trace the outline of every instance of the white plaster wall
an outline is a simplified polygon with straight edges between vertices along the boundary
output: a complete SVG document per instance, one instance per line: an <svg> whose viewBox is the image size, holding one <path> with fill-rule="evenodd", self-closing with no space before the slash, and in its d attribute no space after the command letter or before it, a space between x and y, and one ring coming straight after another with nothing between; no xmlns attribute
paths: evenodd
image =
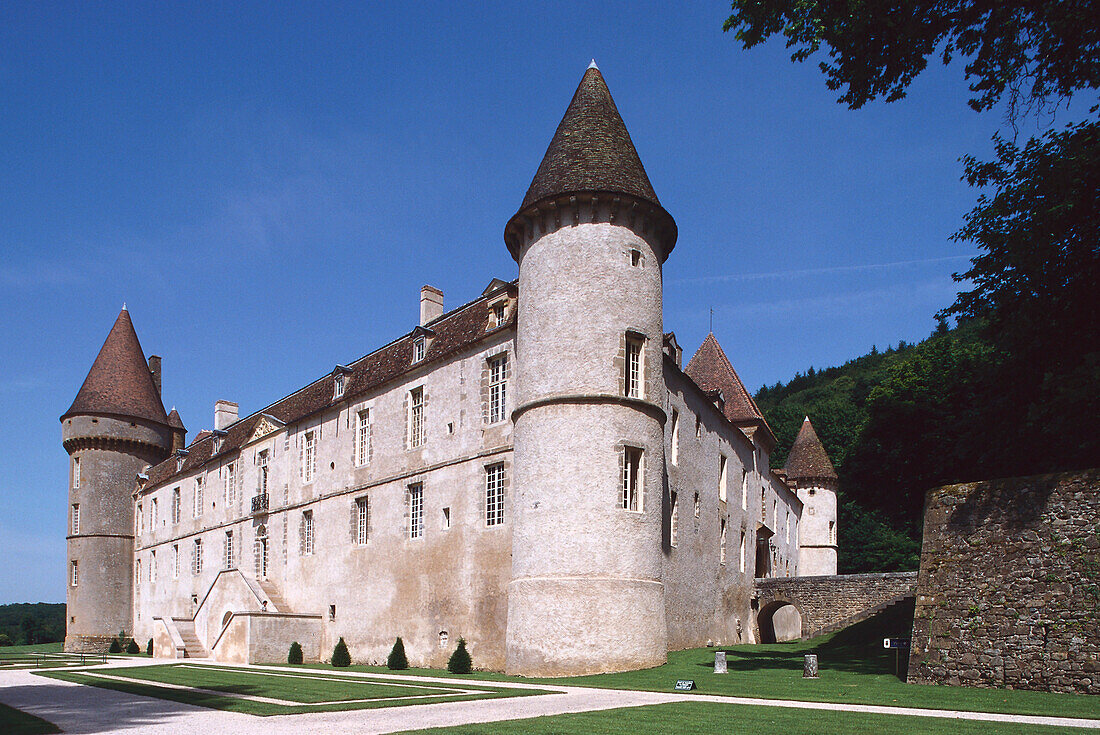
<svg viewBox="0 0 1100 735"><path fill-rule="evenodd" d="M811 481L804 481L804 486L798 487L797 493L804 506L800 535L801 551L800 573L804 576L833 575L837 574L837 548L830 535L829 524L837 522L837 498L834 485L826 481Z"/></svg>

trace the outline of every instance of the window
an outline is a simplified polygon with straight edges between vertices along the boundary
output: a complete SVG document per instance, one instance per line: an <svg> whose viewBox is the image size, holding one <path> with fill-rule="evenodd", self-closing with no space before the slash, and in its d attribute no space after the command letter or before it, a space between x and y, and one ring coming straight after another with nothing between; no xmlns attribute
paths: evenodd
<svg viewBox="0 0 1100 735"><path fill-rule="evenodd" d="M637 335L628 334L626 340L626 359L624 379L624 393L627 397L638 398L643 397L643 388L642 384L643 372L643 338Z"/></svg>
<svg viewBox="0 0 1100 735"><path fill-rule="evenodd" d="M313 481L316 470L316 431L310 431L305 433L301 453L301 475L303 483L309 483Z"/></svg>
<svg viewBox="0 0 1100 735"><path fill-rule="evenodd" d="M71 533L75 535L80 533L80 508L79 504L72 504L71 509Z"/></svg>
<svg viewBox="0 0 1100 735"><path fill-rule="evenodd" d="M344 395L346 383L346 376L342 373L335 375L334 382L334 399L340 398Z"/></svg>
<svg viewBox="0 0 1100 735"><path fill-rule="evenodd" d="M410 448L415 448L423 445L425 440L424 423L424 396L422 386L409 391L409 444Z"/></svg>
<svg viewBox="0 0 1100 735"><path fill-rule="evenodd" d="M726 564L726 536L727 520L723 517L720 521L720 564Z"/></svg>
<svg viewBox="0 0 1100 735"><path fill-rule="evenodd" d="M78 561L74 560L70 562L71 572L71 587L77 587L79 583L79 574Z"/></svg>
<svg viewBox="0 0 1100 735"><path fill-rule="evenodd" d="M356 543L359 545L366 545L368 541L369 506L367 496L356 500Z"/></svg>
<svg viewBox="0 0 1100 735"><path fill-rule="evenodd" d="M787 509L785 516L785 541L788 545L790 542L790 513Z"/></svg>
<svg viewBox="0 0 1100 735"><path fill-rule="evenodd" d="M424 532L423 521L423 487L422 483L416 483L408 486L407 501L408 531L408 536L410 539L421 538Z"/></svg>
<svg viewBox="0 0 1100 735"><path fill-rule="evenodd" d="M172 523L177 525L180 521L181 511L181 493L180 488L176 487L172 492L171 511Z"/></svg>
<svg viewBox="0 0 1100 735"><path fill-rule="evenodd" d="M151 502L150 513L150 520L149 531L155 531L157 525L158 515L158 500L154 497Z"/></svg>
<svg viewBox="0 0 1100 735"><path fill-rule="evenodd" d="M451 526L451 518L450 507L442 507L442 519L441 526L442 530L448 530Z"/></svg>
<svg viewBox="0 0 1100 735"><path fill-rule="evenodd" d="M836 536L835 521L829 521L829 541L830 545L836 545Z"/></svg>
<svg viewBox="0 0 1100 735"><path fill-rule="evenodd" d="M502 300L491 305L492 322L492 326L499 326L504 323L506 316L506 301Z"/></svg>
<svg viewBox="0 0 1100 735"><path fill-rule="evenodd" d="M739 569L741 573L744 573L746 569L746 531L742 527L740 534L739 561Z"/></svg>
<svg viewBox="0 0 1100 735"><path fill-rule="evenodd" d="M441 631L439 634L439 647L442 649L446 649L448 646L449 636L447 631Z"/></svg>
<svg viewBox="0 0 1100 735"><path fill-rule="evenodd" d="M670 546L676 546L678 541L677 515L678 509L678 494L674 491L670 491Z"/></svg>
<svg viewBox="0 0 1100 735"><path fill-rule="evenodd" d="M156 553L154 549L151 553L149 569L150 567L150 582L154 584L157 582L158 571Z"/></svg>
<svg viewBox="0 0 1100 735"><path fill-rule="evenodd" d="M674 408L672 413L671 434L671 464L674 465L678 464L679 425L679 412Z"/></svg>
<svg viewBox="0 0 1100 735"><path fill-rule="evenodd" d="M180 569L180 562L179 545L175 544L173 547L173 578L178 580Z"/></svg>
<svg viewBox="0 0 1100 735"><path fill-rule="evenodd" d="M693 505L694 515L695 519L700 517L700 497L698 492L694 492L694 501Z"/></svg>
<svg viewBox="0 0 1100 735"><path fill-rule="evenodd" d="M140 584L142 580L142 564L140 559L135 560L135 583Z"/></svg>
<svg viewBox="0 0 1100 735"><path fill-rule="evenodd" d="M176 462L176 471L178 472L182 470L184 462L184 456L178 456Z"/></svg>
<svg viewBox="0 0 1100 735"><path fill-rule="evenodd" d="M144 515L142 503L138 503L137 508L135 526L136 530L136 534L144 533Z"/></svg>
<svg viewBox="0 0 1100 735"><path fill-rule="evenodd" d="M266 578L268 573L269 557L269 547L266 526L261 526L257 529L255 547L255 554L257 570L257 574L262 578Z"/></svg>
<svg viewBox="0 0 1100 735"><path fill-rule="evenodd" d="M505 467L503 462L485 467L486 486L486 526L502 525L505 521Z"/></svg>
<svg viewBox="0 0 1100 735"><path fill-rule="evenodd" d="M746 469L742 469L741 504L742 510L747 510L748 494L748 473Z"/></svg>
<svg viewBox="0 0 1100 735"><path fill-rule="evenodd" d="M622 464L623 470L621 508L633 511L642 511L640 484L640 477L642 466L642 450L638 448L624 447Z"/></svg>
<svg viewBox="0 0 1100 735"><path fill-rule="evenodd" d="M225 501L228 506L234 505L236 501L236 464L231 462L226 465L225 472Z"/></svg>
<svg viewBox="0 0 1100 735"><path fill-rule="evenodd" d="M203 510L203 501L204 483L202 477L197 477L195 486L193 514L195 518L201 517Z"/></svg>
<svg viewBox="0 0 1100 735"><path fill-rule="evenodd" d="M426 341L424 337L419 337L414 340L413 348L413 363L418 362L424 359L426 350Z"/></svg>
<svg viewBox="0 0 1100 735"><path fill-rule="evenodd" d="M506 384L508 359L506 353L495 356L489 360L489 423L495 423L506 419Z"/></svg>
<svg viewBox="0 0 1100 735"><path fill-rule="evenodd" d="M268 487L268 469L269 453L266 449L259 452L257 456L257 463L259 467L258 484L258 493L262 495L267 493Z"/></svg>
<svg viewBox="0 0 1100 735"><path fill-rule="evenodd" d="M722 502L727 500L727 459L724 455L720 455L719 464L719 498Z"/></svg>
<svg viewBox="0 0 1100 735"><path fill-rule="evenodd" d="M223 569L232 569L234 566L234 538L233 531L225 531L224 544L224 554Z"/></svg>
<svg viewBox="0 0 1100 735"><path fill-rule="evenodd" d="M195 539L193 544L192 565L192 573L195 575L201 574L202 570L202 539Z"/></svg>
<svg viewBox="0 0 1100 735"><path fill-rule="evenodd" d="M641 264L641 254L640 250L636 249L630 249L630 262L633 267L639 267Z"/></svg>
<svg viewBox="0 0 1100 735"><path fill-rule="evenodd" d="M701 417L698 415L696 415L695 420L695 435L697 439L701 438L702 432Z"/></svg>
<svg viewBox="0 0 1100 735"><path fill-rule="evenodd" d="M304 511L302 518L303 527L302 531L303 535L303 553L306 555L312 555L314 552L314 517L312 511Z"/></svg>
<svg viewBox="0 0 1100 735"><path fill-rule="evenodd" d="M72 463L72 487L77 490L80 486L80 482L81 478L80 473L80 457L74 457Z"/></svg>
<svg viewBox="0 0 1100 735"><path fill-rule="evenodd" d="M369 409L364 409L357 412L355 455L355 462L356 466L363 466L369 461L370 441L370 424Z"/></svg>

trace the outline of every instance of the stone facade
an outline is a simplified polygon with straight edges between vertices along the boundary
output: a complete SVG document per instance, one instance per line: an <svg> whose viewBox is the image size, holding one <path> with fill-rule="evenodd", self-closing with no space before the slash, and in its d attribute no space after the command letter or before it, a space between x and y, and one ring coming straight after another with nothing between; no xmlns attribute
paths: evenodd
<svg viewBox="0 0 1100 735"><path fill-rule="evenodd" d="M946 486L927 493L924 533L908 681L913 682L1100 694L1100 470L1077 472Z"/></svg>
<svg viewBox="0 0 1100 735"><path fill-rule="evenodd" d="M767 641L789 637L810 638L860 621L889 605L916 594L917 572L900 572L762 579L755 580L753 606L758 640ZM788 605L799 611L801 629L799 635L780 636L780 629L789 627L790 619L779 615L786 611Z"/></svg>

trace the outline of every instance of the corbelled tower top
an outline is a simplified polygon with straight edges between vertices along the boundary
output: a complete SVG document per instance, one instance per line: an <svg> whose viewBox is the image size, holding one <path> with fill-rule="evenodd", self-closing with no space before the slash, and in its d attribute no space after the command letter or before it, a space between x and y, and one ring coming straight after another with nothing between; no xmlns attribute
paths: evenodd
<svg viewBox="0 0 1100 735"><path fill-rule="evenodd" d="M676 241L676 226L674 220L662 207L601 73L593 62L587 69L559 125L518 211L509 222L505 231L505 240L513 256L517 255L525 220L570 201L617 198L637 212L652 217L663 242L663 257L667 257Z"/></svg>
<svg viewBox="0 0 1100 735"><path fill-rule="evenodd" d="M791 449L785 467L787 477L794 480L813 478L836 480L837 474L807 415Z"/></svg>
<svg viewBox="0 0 1100 735"><path fill-rule="evenodd" d="M155 383L127 310L124 306L118 316L73 403L61 419L76 415L110 415L137 418L167 426L169 422Z"/></svg>

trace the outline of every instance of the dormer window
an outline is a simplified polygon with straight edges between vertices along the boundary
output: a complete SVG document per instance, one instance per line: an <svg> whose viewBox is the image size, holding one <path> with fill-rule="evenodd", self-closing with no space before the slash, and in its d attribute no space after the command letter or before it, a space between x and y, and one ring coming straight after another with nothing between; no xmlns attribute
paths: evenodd
<svg viewBox="0 0 1100 735"><path fill-rule="evenodd" d="M413 345L413 362L419 362L424 359L426 351L426 338L422 336L415 339Z"/></svg>
<svg viewBox="0 0 1100 735"><path fill-rule="evenodd" d="M334 379L334 399L338 399L342 397L344 393L346 384L346 378L342 373L336 375Z"/></svg>
<svg viewBox="0 0 1100 735"><path fill-rule="evenodd" d="M489 309L490 309L489 328L495 328L501 326L505 321L507 317L508 300L504 297L490 304Z"/></svg>

